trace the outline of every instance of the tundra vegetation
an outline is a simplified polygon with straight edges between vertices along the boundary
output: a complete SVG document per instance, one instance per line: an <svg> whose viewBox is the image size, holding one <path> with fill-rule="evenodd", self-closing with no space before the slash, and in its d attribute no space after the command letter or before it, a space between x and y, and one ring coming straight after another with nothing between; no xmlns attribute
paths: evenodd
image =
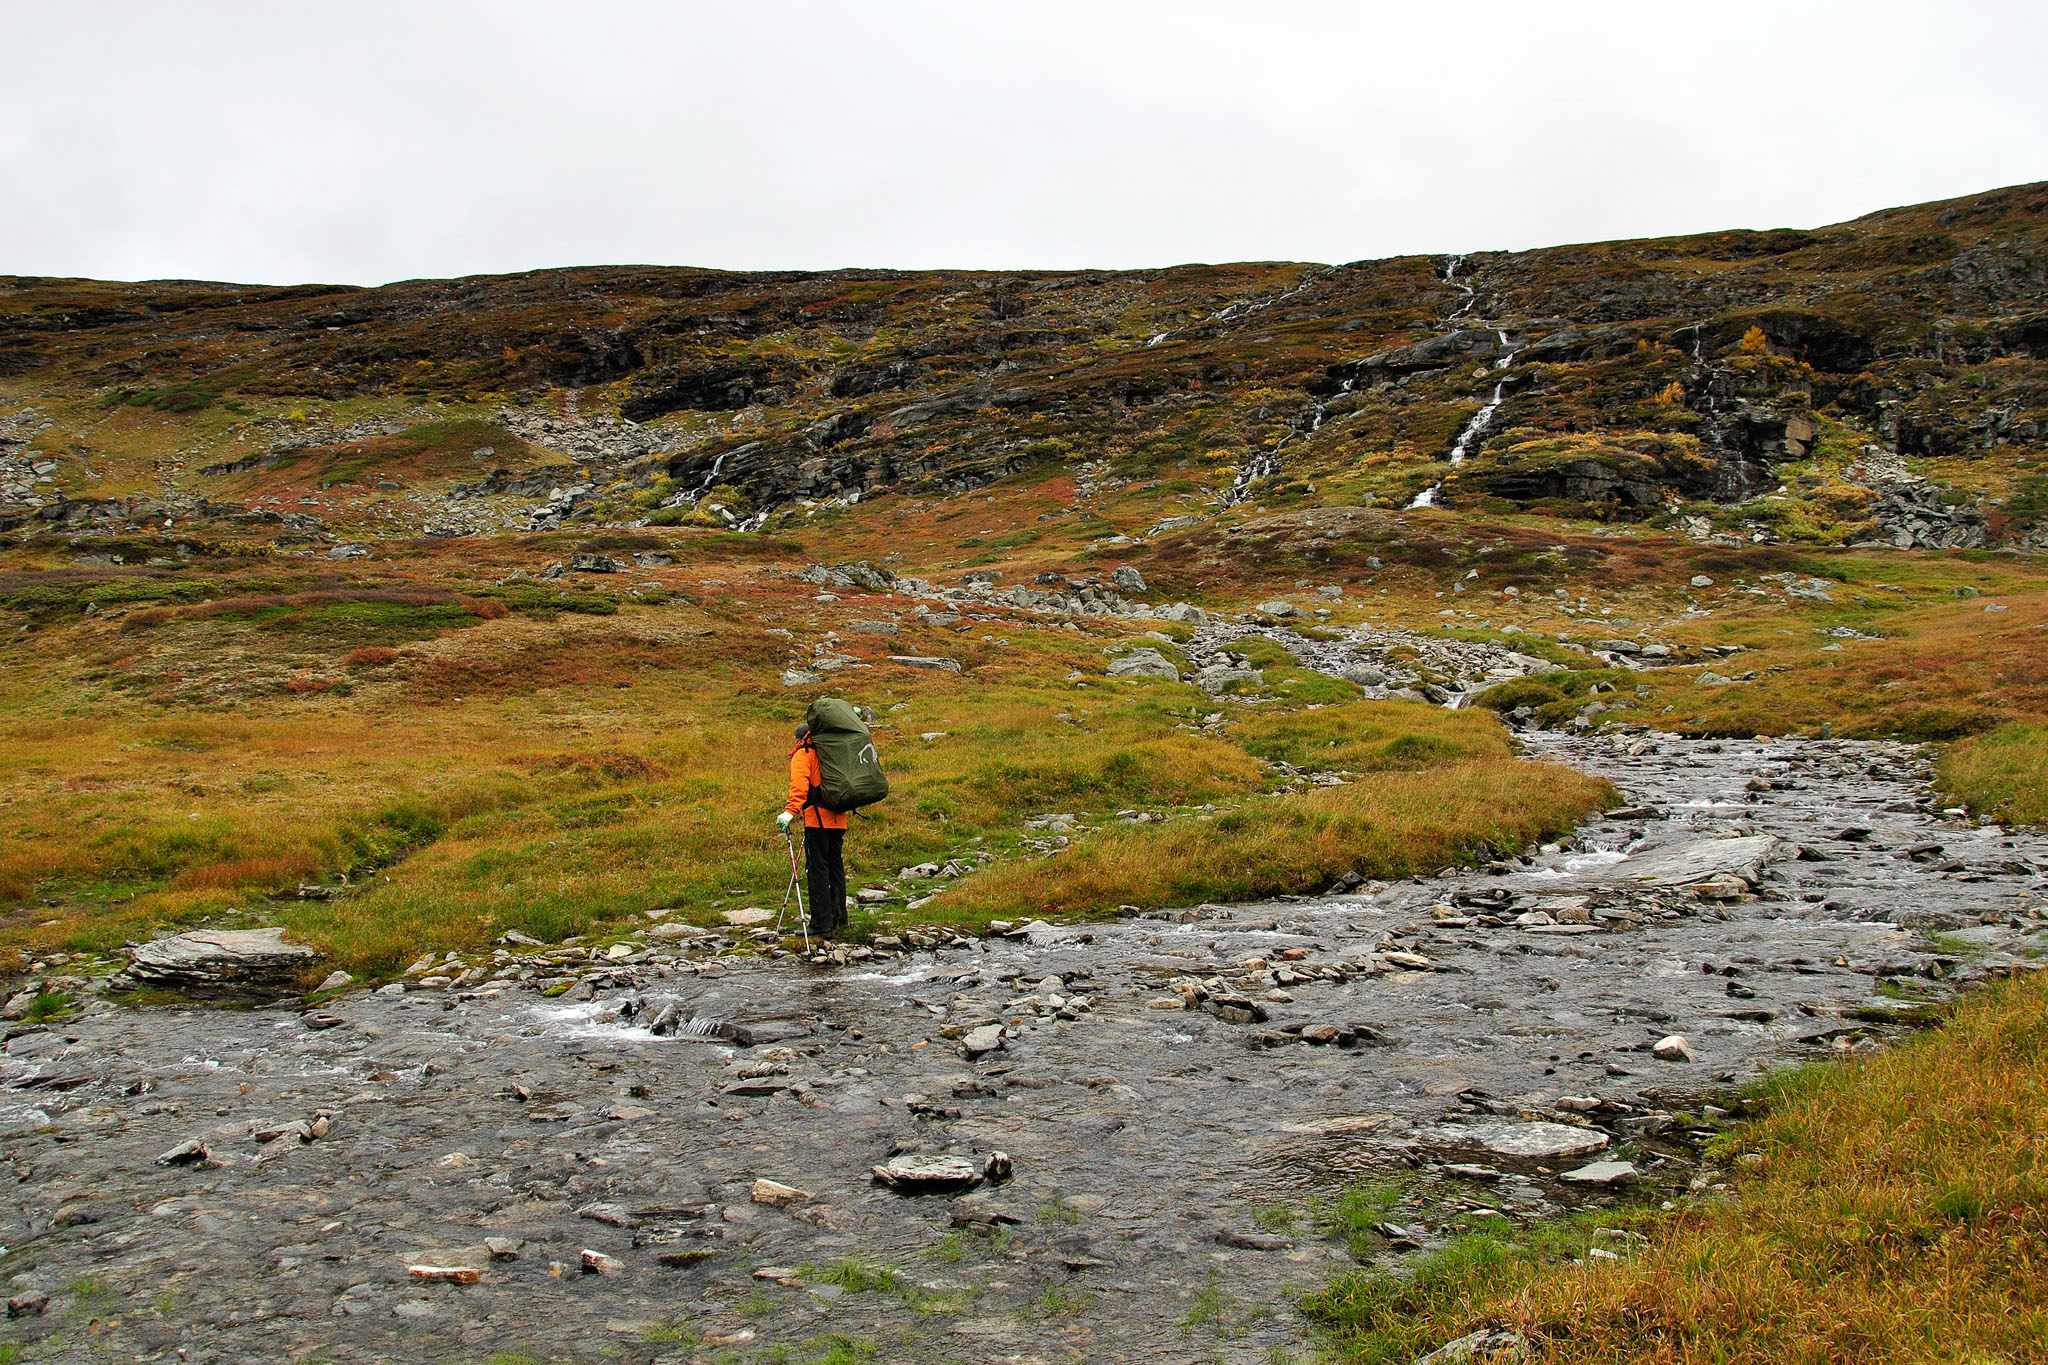
<svg viewBox="0 0 2048 1365"><path fill-rule="evenodd" d="M335 967L381 982L425 953L475 950L508 933L602 945L661 915L702 926L779 898L789 863L774 831L791 720L825 692L869 706L895 791L848 843L857 935L1321 891L1344 875L1390 879L1521 851L1618 799L1605 783L1518 756L1509 724L1906 738L1938 744L1944 798L2000 822L2048 817L2048 379L2041 295L2048 189L2037 184L1805 232L1734 232L1506 255L1052 274L572 270L371 290L7 279L0 295L0 960L105 975L130 943L196 926L280 925ZM1651 1239L1619 1262L1591 1256L1591 1225L1468 1240L1397 1276L1361 1270L1310 1301L1340 1353L1396 1361L1480 1323L1516 1328L1548 1359L1713 1361L2027 1358L2039 1354L2043 992L2015 981L1891 1054L1775 1078L1750 1095L1732 1196L1628 1221ZM1303 637L1366 626L1504 646L1543 664L1450 710L1312 671L1265 639L1242 646L1258 687L1196 685L1185 620L915 594L906 580L1079 590L1128 566L1145 582L1122 598L1237 617L1282 600ZM907 1293L897 1272L846 1262L821 1273L850 1293ZM1182 679L1107 674L1134 646L1158 650ZM1188 1310L1190 1334L1249 1312L1221 1291ZM810 565L867 565L868 582L805 573ZM1320 1216L1364 1220L1375 1191ZM71 1002L43 995L30 1019L59 1020Z"/></svg>

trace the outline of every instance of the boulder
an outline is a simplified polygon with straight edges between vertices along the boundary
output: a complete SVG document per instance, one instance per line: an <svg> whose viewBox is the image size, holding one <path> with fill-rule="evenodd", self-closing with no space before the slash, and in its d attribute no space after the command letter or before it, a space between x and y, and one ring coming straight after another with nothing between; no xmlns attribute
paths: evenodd
<svg viewBox="0 0 2048 1365"><path fill-rule="evenodd" d="M1138 648L1112 661L1105 672L1112 677L1128 676L1158 678L1174 682L1181 680L1178 668L1154 648Z"/></svg>
<svg viewBox="0 0 2048 1365"><path fill-rule="evenodd" d="M1140 572L1135 568L1128 565L1123 565L1116 568L1111 575L1112 582L1119 591L1127 593L1143 593L1147 590L1145 582Z"/></svg>
<svg viewBox="0 0 2048 1365"><path fill-rule="evenodd" d="M1219 695L1233 684L1242 683L1251 687L1263 684L1263 671L1224 664L1214 664L1201 669L1195 679L1196 684L1212 695Z"/></svg>
<svg viewBox="0 0 2048 1365"><path fill-rule="evenodd" d="M1652 1048L1652 1054L1660 1060L1687 1063L1695 1061L1696 1057L1687 1039L1682 1036L1673 1034L1660 1039Z"/></svg>
<svg viewBox="0 0 2048 1365"><path fill-rule="evenodd" d="M227 994L287 991L295 988L297 972L320 956L312 947L284 943L280 927L245 930L201 930L152 941L131 950L131 965L114 982L119 989L151 984L198 994Z"/></svg>
<svg viewBox="0 0 2048 1365"><path fill-rule="evenodd" d="M578 553L571 556L569 567L572 571L595 573L618 573L623 567L619 561L607 555L592 553Z"/></svg>
<svg viewBox="0 0 2048 1365"><path fill-rule="evenodd" d="M1293 604L1278 600L1269 600L1258 604L1254 609L1259 614L1282 619L1294 617L1298 614L1298 610Z"/></svg>
<svg viewBox="0 0 2048 1365"><path fill-rule="evenodd" d="M965 1056L971 1060L990 1052L1001 1050L1005 1047L1002 1027L997 1024L985 1024L969 1030L961 1039L961 1049Z"/></svg>

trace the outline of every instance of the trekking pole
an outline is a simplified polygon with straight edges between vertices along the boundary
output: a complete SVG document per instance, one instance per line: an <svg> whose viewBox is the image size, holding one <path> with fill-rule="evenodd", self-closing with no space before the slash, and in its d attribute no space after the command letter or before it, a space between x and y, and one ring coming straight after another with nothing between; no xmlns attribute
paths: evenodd
<svg viewBox="0 0 2048 1365"><path fill-rule="evenodd" d="M784 829L785 842L790 864L791 878L778 913L776 926L778 935L782 932L783 919L792 893L796 896L799 912L799 922L807 954L812 949L808 931L808 921L793 840L789 830Z"/></svg>

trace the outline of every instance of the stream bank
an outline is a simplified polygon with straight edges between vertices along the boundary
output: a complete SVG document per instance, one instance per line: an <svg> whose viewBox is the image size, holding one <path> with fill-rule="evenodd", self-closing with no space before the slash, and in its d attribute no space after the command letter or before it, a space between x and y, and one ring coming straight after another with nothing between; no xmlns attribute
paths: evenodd
<svg viewBox="0 0 2048 1365"><path fill-rule="evenodd" d="M1407 1193L1371 1253L1393 1259L1490 1217L1525 1221L1596 1201L1713 1186L1684 1114L1697 1098L1776 1064L1877 1046L1885 1012L2027 964L2041 934L2048 838L1973 825L1933 810L1924 755L1902 744L1525 735L1530 750L1613 779L1632 802L1531 859L1316 898L1165 912L1106 924L1024 926L1000 936L820 970L791 960L721 959L692 971L620 969L586 1001L544 998L530 984L430 985L343 997L321 1010L91 1009L9 1040L0 1063L0 1145L17 1184L1 1229L9 1294L25 1306L3 1330L50 1358L383 1360L453 1359L515 1349L545 1359L693 1360L671 1323L740 1354L841 1334L902 1360L1260 1359L1303 1334L1291 1300L1353 1262L1342 1240L1318 1235L1306 1213L1358 1178L1397 1181ZM979 1171L1000 1151L1014 1174L950 1194L906 1195L871 1175L894 1155L962 1156ZM1249 1311L1225 1341L1182 1322L1215 1286ZM1627 1162L1612 1184L1560 1178L1602 1162ZM850 1260L902 1278L800 1271Z"/></svg>

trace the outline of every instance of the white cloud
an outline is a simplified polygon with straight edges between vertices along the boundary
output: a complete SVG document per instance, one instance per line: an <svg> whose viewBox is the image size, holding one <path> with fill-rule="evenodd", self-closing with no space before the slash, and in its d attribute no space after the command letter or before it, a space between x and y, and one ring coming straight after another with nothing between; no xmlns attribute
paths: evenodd
<svg viewBox="0 0 2048 1365"><path fill-rule="evenodd" d="M2036 4L1458 4L1019 3L603 4L121 2L65 5L0 0L12 60L0 94L0 272L362 282L564 265L644 262L749 268L1134 266L1239 259L1348 259L1748 226L1804 225L2048 176L2048 10Z"/></svg>

